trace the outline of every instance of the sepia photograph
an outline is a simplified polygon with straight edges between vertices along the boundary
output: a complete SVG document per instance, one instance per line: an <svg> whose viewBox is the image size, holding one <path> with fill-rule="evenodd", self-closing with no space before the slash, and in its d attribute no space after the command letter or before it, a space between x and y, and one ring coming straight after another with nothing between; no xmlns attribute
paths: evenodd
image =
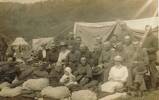
<svg viewBox="0 0 159 100"><path fill-rule="evenodd" d="M0 0L0 100L159 100L159 0Z"/></svg>

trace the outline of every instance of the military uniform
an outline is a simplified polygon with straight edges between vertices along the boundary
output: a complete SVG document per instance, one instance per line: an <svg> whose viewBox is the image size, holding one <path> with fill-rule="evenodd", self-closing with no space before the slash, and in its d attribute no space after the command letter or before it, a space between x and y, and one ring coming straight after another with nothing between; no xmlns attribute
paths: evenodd
<svg viewBox="0 0 159 100"><path fill-rule="evenodd" d="M58 71L54 69L52 69L49 75L50 85L54 87L61 85L59 83L60 78L63 76L63 71L62 70Z"/></svg>
<svg viewBox="0 0 159 100"><path fill-rule="evenodd" d="M74 51L69 53L66 58L66 61L71 68L73 72L78 68L75 67L77 67L80 61L81 56L80 58L80 52L77 50Z"/></svg>
<svg viewBox="0 0 159 100"><path fill-rule="evenodd" d="M92 70L89 64L84 65L80 64L79 65L77 71L74 73L76 77L78 83L82 86L87 85L85 84L89 83L92 78Z"/></svg>
<svg viewBox="0 0 159 100"><path fill-rule="evenodd" d="M143 47L146 48L147 54L148 52L149 62L149 68L151 79L151 84L153 88L156 88L156 85L158 76L158 72L156 68L156 61L157 57L156 53L158 49L158 41L156 37L152 34L150 33L148 37L147 35L147 37L144 43L143 42Z"/></svg>
<svg viewBox="0 0 159 100"><path fill-rule="evenodd" d="M52 63L50 64L56 63L58 59L59 53L57 50L49 50L47 54L47 58L46 58L48 62Z"/></svg>
<svg viewBox="0 0 159 100"><path fill-rule="evenodd" d="M136 66L134 66L134 61L136 61L141 64L142 64L143 68L145 69L142 71L145 71L146 67L149 63L147 52L146 53L145 49L139 47L135 48L132 46L130 50L129 48L129 52L126 56L126 63L125 63L128 68L129 73L129 77L128 80L127 85L130 86L133 84L134 79L132 79L136 76L134 74L133 76L133 71ZM139 66L137 67L140 67L142 65ZM144 80L143 78L142 80ZM143 84L145 84L144 82Z"/></svg>
<svg viewBox="0 0 159 100"><path fill-rule="evenodd" d="M104 69L103 77L105 82L106 81L108 80L108 76L110 69L112 65L111 55L112 55L110 50L107 51L103 50L100 56L99 61L99 65L101 65L102 64L104 68L103 71Z"/></svg>

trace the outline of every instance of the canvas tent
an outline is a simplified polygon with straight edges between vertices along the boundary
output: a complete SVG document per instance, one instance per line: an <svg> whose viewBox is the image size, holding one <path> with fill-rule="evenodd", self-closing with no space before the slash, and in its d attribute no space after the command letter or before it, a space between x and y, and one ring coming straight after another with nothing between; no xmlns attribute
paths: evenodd
<svg viewBox="0 0 159 100"><path fill-rule="evenodd" d="M37 51L43 48L41 47L45 45L47 47L45 48L50 48L54 42L54 38L52 37L47 37L45 38L41 38L33 39L32 42L32 48L33 50L37 50Z"/></svg>
<svg viewBox="0 0 159 100"><path fill-rule="evenodd" d="M28 46L29 44L23 39L25 38L19 37L17 37L12 44L12 46Z"/></svg>
<svg viewBox="0 0 159 100"><path fill-rule="evenodd" d="M102 37L102 41L109 39L109 37L112 33L120 36L122 40L123 36L123 35L128 34L133 35L139 38L143 38L141 37L144 36L145 25L151 25L153 29L155 29L156 32L158 32L159 18L159 17L151 17L153 18L148 18L132 20L119 21L103 22L92 23L80 22L76 22L74 25L74 32L76 36L81 36L82 38L83 43L88 46L90 50L92 50L95 43L95 37L98 36Z"/></svg>
<svg viewBox="0 0 159 100"><path fill-rule="evenodd" d="M24 38L20 37L17 37L13 42L11 45L16 51L17 52L17 56L19 56L19 53L26 52L28 51L30 47L28 43L26 42Z"/></svg>

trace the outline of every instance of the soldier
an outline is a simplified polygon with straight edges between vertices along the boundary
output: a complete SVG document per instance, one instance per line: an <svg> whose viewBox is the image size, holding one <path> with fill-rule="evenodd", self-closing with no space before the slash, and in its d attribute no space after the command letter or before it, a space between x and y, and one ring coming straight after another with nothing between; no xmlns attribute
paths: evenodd
<svg viewBox="0 0 159 100"><path fill-rule="evenodd" d="M57 63L53 69L51 71L49 75L50 85L54 87L61 85L59 83L60 79L62 76L64 72L63 73L63 68L61 64Z"/></svg>
<svg viewBox="0 0 159 100"><path fill-rule="evenodd" d="M17 63L18 62L14 61L15 60L11 57L9 57L7 62L3 62L3 64L1 61L2 66L1 64L0 71L0 83L3 82L7 82L11 83L15 78L15 77L19 75L20 71L20 69L16 67Z"/></svg>
<svg viewBox="0 0 159 100"><path fill-rule="evenodd" d="M140 66L142 67L143 66L144 70L143 70L145 72L146 67L149 63L147 52L145 51L146 50L140 47L140 42L138 40L135 40L132 43L131 49L129 50L128 56L127 56L128 58L125 59L129 59L127 60L128 62L127 62L128 71L129 71L129 78L128 78L128 81L127 84L128 86L131 86L133 84L133 77L135 77L136 75L133 75L133 71L135 68L136 65L134 62L136 62L139 63L138 67L140 67ZM143 65L141 66L141 64ZM144 87L146 87L144 86ZM136 72L135 73L136 73ZM143 79L144 80L144 79ZM145 84L145 83L144 84Z"/></svg>
<svg viewBox="0 0 159 100"><path fill-rule="evenodd" d="M65 60L66 61L67 56L69 53L70 52L67 48L67 44L65 42L61 42L60 45L60 50L58 60L57 62L61 63L62 62Z"/></svg>
<svg viewBox="0 0 159 100"><path fill-rule="evenodd" d="M76 48L71 45L69 45L68 48L70 51L67 56L66 59L66 61L71 68L73 73L75 71L76 69L76 68L78 65L80 61L80 52L77 50L74 49Z"/></svg>
<svg viewBox="0 0 159 100"><path fill-rule="evenodd" d="M76 50L80 50L80 46L82 42L82 40L80 36L77 36L75 39L75 45L74 45Z"/></svg>
<svg viewBox="0 0 159 100"><path fill-rule="evenodd" d="M124 49L127 49L131 46L132 42L131 39L132 38L128 35L124 37L124 42L123 43ZM125 51L126 51L127 50L125 50Z"/></svg>
<svg viewBox="0 0 159 100"><path fill-rule="evenodd" d="M93 66L97 66L99 63L98 64L101 53L101 48L99 48L98 44L95 44L93 51L91 53L92 57L91 61L93 65Z"/></svg>
<svg viewBox="0 0 159 100"><path fill-rule="evenodd" d="M55 64L56 63L58 59L59 53L59 52L57 47L54 43L51 48L47 54L47 61L51 62L49 63L51 64Z"/></svg>
<svg viewBox="0 0 159 100"><path fill-rule="evenodd" d="M102 65L104 68L104 81L107 81L108 77L108 73L110 69L110 66L112 66L111 57L111 45L109 41L108 41L104 43L103 46L102 52L99 59L99 65Z"/></svg>
<svg viewBox="0 0 159 100"><path fill-rule="evenodd" d="M158 86L156 86L158 76L158 72L156 68L156 61L157 57L156 53L158 49L158 41L156 37L152 34L152 30L151 26L147 25L145 28L146 31L149 31L148 37L147 35L145 42L144 40L143 46L146 50L148 54L149 60L149 68L151 80L151 84L153 89L154 89Z"/></svg>
<svg viewBox="0 0 159 100"><path fill-rule="evenodd" d="M113 61L113 58L118 55L119 57L120 55L123 59L124 64L126 59L126 54L124 50L122 42L117 42L116 45L116 47L111 49L111 60ZM115 62L111 62L113 63Z"/></svg>
<svg viewBox="0 0 159 100"><path fill-rule="evenodd" d="M74 34L73 32L69 32L68 36L66 40L66 43L69 45L73 45L74 46L75 45L75 41Z"/></svg>
<svg viewBox="0 0 159 100"><path fill-rule="evenodd" d="M76 77L78 83L82 86L84 86L90 82L92 78L92 70L90 66L87 61L87 58L86 57L82 57L80 61L80 63L76 72L74 73Z"/></svg>
<svg viewBox="0 0 159 100"><path fill-rule="evenodd" d="M123 49L125 53L125 58L126 56L125 60L125 65L129 66L129 60L128 62L129 58L127 56L129 56L131 51L132 51L132 40L130 36L128 35L127 34L124 38L123 45Z"/></svg>
<svg viewBox="0 0 159 100"><path fill-rule="evenodd" d="M88 48L88 47L83 44L81 44L80 47L80 57L86 57L88 63L91 64L91 60L92 56L91 58L91 53Z"/></svg>

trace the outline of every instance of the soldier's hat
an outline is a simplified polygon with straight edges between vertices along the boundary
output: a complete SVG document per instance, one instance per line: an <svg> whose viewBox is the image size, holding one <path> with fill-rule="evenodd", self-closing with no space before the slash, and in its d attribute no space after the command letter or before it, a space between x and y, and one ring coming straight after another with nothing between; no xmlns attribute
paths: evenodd
<svg viewBox="0 0 159 100"><path fill-rule="evenodd" d="M60 46L67 46L66 42L60 42Z"/></svg>

